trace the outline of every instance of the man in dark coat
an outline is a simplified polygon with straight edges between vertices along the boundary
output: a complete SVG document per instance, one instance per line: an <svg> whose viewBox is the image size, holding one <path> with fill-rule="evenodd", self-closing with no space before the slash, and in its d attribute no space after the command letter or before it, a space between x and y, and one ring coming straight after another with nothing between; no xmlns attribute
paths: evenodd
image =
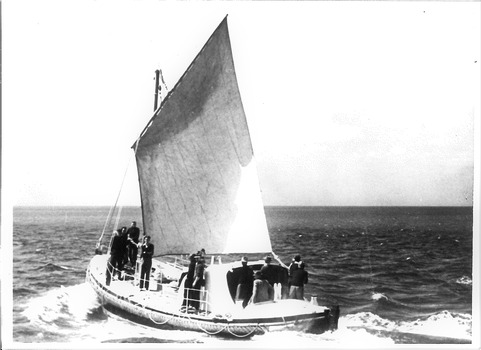
<svg viewBox="0 0 481 350"><path fill-rule="evenodd" d="M204 286L204 278L205 262L204 258L200 257L197 262L196 266L195 267L194 277L194 281L192 285L192 300L191 305L198 311L199 311L200 305L200 291L202 286Z"/></svg>
<svg viewBox="0 0 481 350"><path fill-rule="evenodd" d="M237 282L237 286L235 300L237 301L241 301L244 309L247 305L251 296L252 296L254 275L253 270L250 266L247 265L248 259L246 256L241 259L242 267L236 272L238 273L236 277L238 278Z"/></svg>
<svg viewBox="0 0 481 350"><path fill-rule="evenodd" d="M141 252L140 258L142 259L142 264L140 278L140 289L143 290L144 288L149 291L149 283L152 264L152 257L154 253L154 245L150 241L150 236L145 236L143 240L143 244L140 246Z"/></svg>
<svg viewBox="0 0 481 350"><path fill-rule="evenodd" d="M289 266L289 281L288 283L290 288L292 276L294 271L299 268L299 264L301 263L301 257L300 255L296 255L292 260L291 264Z"/></svg>
<svg viewBox="0 0 481 350"><path fill-rule="evenodd" d="M190 254L189 259L189 266L186 273L185 271L180 278L182 283L182 278L185 278L184 285L184 299L182 303L181 311L185 311L187 307L191 306L192 294L192 284L194 283L195 265L197 262L198 256L194 254Z"/></svg>
<svg viewBox="0 0 481 350"><path fill-rule="evenodd" d="M262 267L260 271L261 272L263 277L267 280L272 287L274 287L274 284L278 282L277 279L277 273L274 267L271 265L272 259L270 256L266 256L265 259L265 263Z"/></svg>
<svg viewBox="0 0 481 350"><path fill-rule="evenodd" d="M132 221L131 225L128 229L127 231L127 235L129 243L128 248L128 252L129 260L132 266L135 267L136 259L137 261L138 248L137 246L139 242L140 230L136 225L136 221Z"/></svg>
<svg viewBox="0 0 481 350"><path fill-rule="evenodd" d="M123 260L124 248L122 244L122 240L120 236L118 231L114 231L113 236L111 243L110 250L110 257L107 263L106 278L106 286L110 285L111 279L112 277L117 271L119 280L121 278L122 260Z"/></svg>
<svg viewBox="0 0 481 350"><path fill-rule="evenodd" d="M128 247L129 243L127 239L127 227L123 226L117 230L119 234L121 241L122 248L122 252L121 269L123 270L124 265L128 262Z"/></svg>
<svg viewBox="0 0 481 350"><path fill-rule="evenodd" d="M289 294L289 299L295 299L304 300L304 286L308 281L308 273L305 269L305 265L302 261L299 265L299 267L292 272L291 280L291 284Z"/></svg>

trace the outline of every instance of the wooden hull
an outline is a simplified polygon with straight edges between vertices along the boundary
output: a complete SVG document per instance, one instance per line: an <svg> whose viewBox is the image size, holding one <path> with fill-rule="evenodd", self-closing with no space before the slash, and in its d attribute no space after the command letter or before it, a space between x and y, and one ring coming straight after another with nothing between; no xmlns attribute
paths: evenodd
<svg viewBox="0 0 481 350"><path fill-rule="evenodd" d="M106 311L136 322L156 328L169 328L204 332L208 334L235 337L246 337L267 332L290 329L313 333L320 333L337 327L337 321L338 315L331 315L329 309L324 309L320 312L315 312L280 315L278 309L286 305L301 301L280 300L260 307L253 306L250 313L245 313L240 316L220 315L215 315L202 312L198 314L181 312L179 307L182 301L175 293L171 293L166 289L140 292L130 281L112 281L109 287L105 283L105 276L106 256L97 256L92 259L86 273L86 278L100 298L103 306ZM277 311L269 314L265 311L276 307Z"/></svg>

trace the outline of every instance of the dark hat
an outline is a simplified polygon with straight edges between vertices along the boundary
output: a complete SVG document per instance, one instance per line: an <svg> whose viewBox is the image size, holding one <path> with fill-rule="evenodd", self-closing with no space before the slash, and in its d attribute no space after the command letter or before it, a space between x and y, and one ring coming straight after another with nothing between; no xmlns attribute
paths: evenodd
<svg viewBox="0 0 481 350"><path fill-rule="evenodd" d="M299 255L295 255L294 260L297 262L301 261L301 256Z"/></svg>
<svg viewBox="0 0 481 350"><path fill-rule="evenodd" d="M265 262L269 262L273 260L272 259L271 256L266 256L265 258Z"/></svg>
<svg viewBox="0 0 481 350"><path fill-rule="evenodd" d="M241 262L248 262L248 258L245 256L244 255L241 259Z"/></svg>

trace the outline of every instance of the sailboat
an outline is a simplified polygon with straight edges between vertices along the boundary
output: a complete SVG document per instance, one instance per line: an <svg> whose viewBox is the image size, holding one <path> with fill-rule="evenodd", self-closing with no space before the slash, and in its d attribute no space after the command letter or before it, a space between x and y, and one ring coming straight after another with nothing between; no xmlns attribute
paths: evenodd
<svg viewBox="0 0 481 350"><path fill-rule="evenodd" d="M270 264L278 276L287 276L288 269L273 251L267 226L250 136L237 82L226 16L179 80L155 109L154 114L132 147L135 153L141 198L143 234L150 236L154 249L149 287L146 291L139 288L141 262L136 264L129 275L125 269L122 278L106 283L109 252L98 247L86 270L86 279L97 293L106 311L154 327L200 331L217 335L245 337L272 331L289 329L318 333L336 329L339 315L339 307L319 306L315 297L310 300L288 299L283 291L286 286L286 278L274 282L274 299L242 305L235 298L236 274L241 268L241 257L248 257L248 265L254 272L260 270L265 263L264 256L269 255L278 260ZM198 294L197 308L189 307L189 302L185 303L185 293L189 288L185 285L188 257L202 248L206 251L208 264L204 272L204 284Z"/></svg>

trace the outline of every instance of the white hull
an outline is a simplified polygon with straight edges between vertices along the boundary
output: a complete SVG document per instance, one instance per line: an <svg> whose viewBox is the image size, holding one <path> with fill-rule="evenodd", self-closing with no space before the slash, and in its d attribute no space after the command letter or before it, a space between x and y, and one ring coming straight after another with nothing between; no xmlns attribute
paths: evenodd
<svg viewBox="0 0 481 350"><path fill-rule="evenodd" d="M229 336L244 337L276 330L292 329L316 333L320 333L336 327L338 315L330 315L329 309L299 300L278 300L270 302L249 305L244 309L239 305L232 303L233 307L223 314L207 311L196 313L180 312L183 299L183 290L177 288L176 283L158 285L151 279L151 291L140 291L134 280L123 281L112 280L109 286L105 284L108 255L95 255L91 261L86 273L86 279L94 289L100 298L105 310L137 322L153 327L182 329Z"/></svg>

